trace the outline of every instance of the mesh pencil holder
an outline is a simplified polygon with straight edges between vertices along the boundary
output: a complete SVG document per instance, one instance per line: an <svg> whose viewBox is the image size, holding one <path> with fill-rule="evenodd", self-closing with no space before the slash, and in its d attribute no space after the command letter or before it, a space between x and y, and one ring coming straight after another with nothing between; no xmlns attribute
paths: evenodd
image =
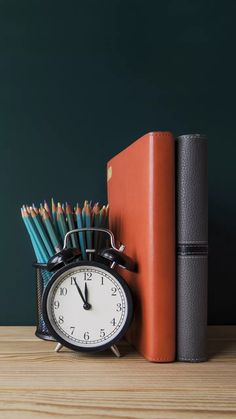
<svg viewBox="0 0 236 419"><path fill-rule="evenodd" d="M42 297L47 284L52 276L52 273L47 271L45 268L45 264L34 263L33 265L35 269L36 283L36 316L37 322L35 335L39 338L43 339L44 340L55 341L55 340L50 334L47 328L43 318L42 309Z"/></svg>

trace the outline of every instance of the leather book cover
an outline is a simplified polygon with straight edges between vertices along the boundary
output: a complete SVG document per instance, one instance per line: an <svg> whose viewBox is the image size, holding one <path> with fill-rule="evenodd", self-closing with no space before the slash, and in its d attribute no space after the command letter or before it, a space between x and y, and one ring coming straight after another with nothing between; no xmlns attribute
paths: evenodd
<svg viewBox="0 0 236 419"><path fill-rule="evenodd" d="M136 141L109 161L107 167L108 200L110 209L109 218L110 228L115 235L116 239L126 246L125 252L137 262L137 272L133 273L123 269L119 272L125 278L132 290L135 300L135 308L134 319L127 335L128 340L147 360L155 362L169 362L175 360L175 341L176 337L175 308L176 295L175 290L175 141L173 135L168 132L150 132Z"/></svg>
<svg viewBox="0 0 236 419"><path fill-rule="evenodd" d="M198 362L207 360L206 348L207 340L207 293L208 271L208 197L207 174L207 140L206 136L199 134L180 135L176 140L176 155L177 207L177 359L181 361Z"/></svg>

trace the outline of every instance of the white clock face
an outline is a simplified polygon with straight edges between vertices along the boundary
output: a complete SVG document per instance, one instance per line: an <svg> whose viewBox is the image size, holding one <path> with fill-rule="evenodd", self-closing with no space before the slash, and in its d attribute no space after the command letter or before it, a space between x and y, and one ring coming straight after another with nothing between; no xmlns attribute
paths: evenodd
<svg viewBox="0 0 236 419"><path fill-rule="evenodd" d="M47 315L51 325L57 334L64 340L73 345L84 348L95 348L106 344L115 339L120 333L126 322L128 314L128 304L126 295L122 286L118 280L111 273L96 266L83 265L85 266L75 266L61 274L52 285L49 292L47 300Z"/></svg>

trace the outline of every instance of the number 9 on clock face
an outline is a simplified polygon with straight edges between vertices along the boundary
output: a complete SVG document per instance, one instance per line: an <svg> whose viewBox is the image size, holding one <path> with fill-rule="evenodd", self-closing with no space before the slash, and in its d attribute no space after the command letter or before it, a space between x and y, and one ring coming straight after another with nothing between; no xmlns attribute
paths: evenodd
<svg viewBox="0 0 236 419"><path fill-rule="evenodd" d="M53 275L45 290L43 297L43 316L49 331L55 339L63 345L77 351L92 352L103 350L115 344L126 332L131 322L133 311L133 306L131 293L126 283L123 279L116 271L96 262L76 262L62 268Z"/></svg>

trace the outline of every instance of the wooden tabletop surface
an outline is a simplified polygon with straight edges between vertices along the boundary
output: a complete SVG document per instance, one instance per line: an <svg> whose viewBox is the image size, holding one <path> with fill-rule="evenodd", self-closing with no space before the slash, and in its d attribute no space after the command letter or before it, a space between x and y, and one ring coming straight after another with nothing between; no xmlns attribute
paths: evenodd
<svg viewBox="0 0 236 419"><path fill-rule="evenodd" d="M154 418L182 418L207 418L222 419L228 417L236 418L236 326L213 326L209 328L209 362L196 364L184 363L156 364L147 362L125 343L119 345L124 356L118 360L110 351L93 355L80 354L64 349L59 353L54 352L55 343L42 341L34 336L34 327L5 327L0 327L0 419L69 418Z"/></svg>

